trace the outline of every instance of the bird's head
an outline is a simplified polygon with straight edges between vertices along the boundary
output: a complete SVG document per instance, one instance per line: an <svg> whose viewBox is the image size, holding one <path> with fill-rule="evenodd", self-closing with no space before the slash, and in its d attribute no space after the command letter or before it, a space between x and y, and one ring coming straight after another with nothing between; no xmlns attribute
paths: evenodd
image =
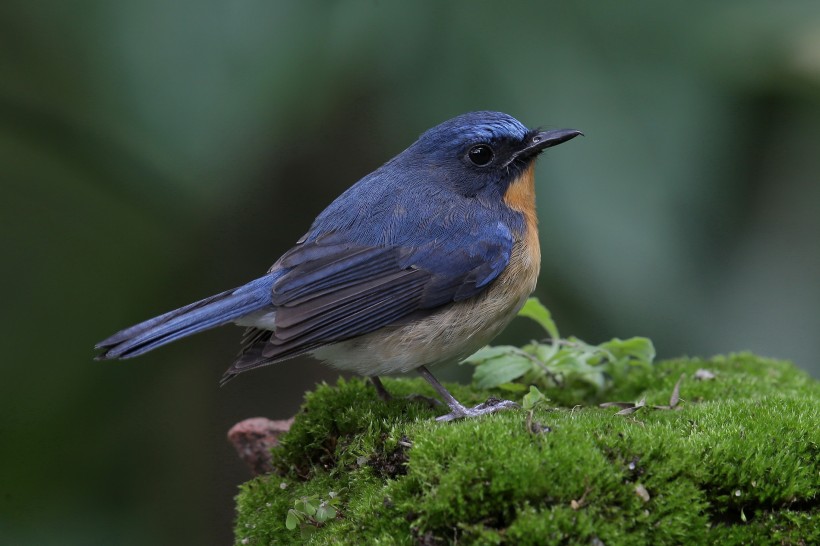
<svg viewBox="0 0 820 546"><path fill-rule="evenodd" d="M460 194L470 197L504 196L511 185L527 171L537 156L547 148L567 141L581 134L579 130L565 129L543 131L539 129L528 129L514 118L504 113L488 111L480 111L463 114L428 130L409 148L402 154L419 168L435 171L435 179L449 186Z"/></svg>

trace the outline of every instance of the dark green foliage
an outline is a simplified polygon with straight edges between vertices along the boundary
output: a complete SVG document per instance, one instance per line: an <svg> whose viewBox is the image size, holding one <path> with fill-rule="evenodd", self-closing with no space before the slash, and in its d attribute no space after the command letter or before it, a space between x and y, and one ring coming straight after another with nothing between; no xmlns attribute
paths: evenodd
<svg viewBox="0 0 820 546"><path fill-rule="evenodd" d="M560 388L552 389L558 402L571 404L575 401L589 398L612 386L613 381L637 367L650 368L656 354L652 341L643 337L635 337L624 340L616 338L598 345L592 345L573 336L562 338L549 310L535 297L530 297L517 315L534 320L542 328L545 339L532 342L522 347L508 346L486 346L464 361L475 366L473 382L476 387L483 389L497 388L514 393L526 391L528 384L537 389Z"/></svg>
<svg viewBox="0 0 820 546"><path fill-rule="evenodd" d="M527 426L529 411L519 410L444 425L431 420L438 412L421 403L397 398L409 393L432 394L422 380L393 380L386 383L397 399L387 404L378 400L373 389L362 380L341 381L335 386L322 385L310 394L292 429L274 453L278 474L258 478L243 485L238 497L237 544L300 543L303 539L312 544L585 544L702 544L820 544L820 384L787 363L742 354L708 360L675 360L633 370L594 400L577 400L583 407L550 408L541 402L530 417L536 426ZM301 497L325 499L337 496L338 516L302 533L285 528L287 513ZM628 416L615 416L616 409L594 407L601 399L631 401L646 396L647 406L668 404L671 391L682 373L679 411L644 408ZM494 393L453 386L454 394L466 402L479 401ZM715 379L700 381L693 378L698 368L714 372Z"/></svg>

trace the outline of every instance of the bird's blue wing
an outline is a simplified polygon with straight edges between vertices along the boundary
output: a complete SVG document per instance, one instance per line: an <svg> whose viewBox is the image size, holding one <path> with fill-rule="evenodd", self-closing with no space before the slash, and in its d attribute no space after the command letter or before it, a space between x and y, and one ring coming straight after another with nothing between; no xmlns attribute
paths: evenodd
<svg viewBox="0 0 820 546"><path fill-rule="evenodd" d="M284 271L272 286L272 303L276 309L276 332L255 334L227 375L231 376L255 367L301 354L322 346L365 334L423 312L476 295L496 279L509 262L513 246L513 235L502 222L488 222L465 229L449 231L449 236L424 240L415 244L371 246L351 241L347 234L331 233L302 242L284 255L274 267Z"/></svg>

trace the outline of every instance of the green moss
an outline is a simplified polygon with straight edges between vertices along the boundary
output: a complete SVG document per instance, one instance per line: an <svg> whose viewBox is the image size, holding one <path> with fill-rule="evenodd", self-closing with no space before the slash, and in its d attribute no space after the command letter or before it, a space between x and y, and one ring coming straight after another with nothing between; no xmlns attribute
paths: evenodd
<svg viewBox="0 0 820 546"><path fill-rule="evenodd" d="M648 370L638 369L616 380L614 389L583 400L565 401L560 391L544 393L568 406L534 411L532 418L550 431L534 434L527 428L527 412L519 410L446 424L432 420L440 412L422 403L397 399L385 405L364 380L340 380L336 386L321 385L307 396L304 407L273 457L278 474L257 478L243 485L237 500L236 544L301 543L302 534L285 528L286 513L300 497L314 495L326 499L332 490L340 495L339 517L315 529L305 541L310 544L503 544L620 544L820 544L820 384L787 363L742 354L708 360L688 359L662 362ZM615 416L616 409L598 409L599 401L647 399L647 404L667 404L675 382L684 374L679 411L643 409L629 416ZM423 380L386 380L386 387L397 396L414 393L433 395ZM493 393L452 384L454 395L466 403L477 403ZM698 381L692 377L700 367L715 373L714 380Z"/></svg>

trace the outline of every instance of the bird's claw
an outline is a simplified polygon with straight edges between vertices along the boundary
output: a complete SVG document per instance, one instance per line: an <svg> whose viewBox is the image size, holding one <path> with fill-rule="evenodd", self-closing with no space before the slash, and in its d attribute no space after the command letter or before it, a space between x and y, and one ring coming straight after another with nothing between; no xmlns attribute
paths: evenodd
<svg viewBox="0 0 820 546"><path fill-rule="evenodd" d="M446 422L464 418L476 417L482 415L494 413L498 411L521 407L516 403L509 400L501 400L490 397L487 401L472 408L467 408L459 404L458 406L451 406L451 412L445 415L440 416L436 418L437 421Z"/></svg>

